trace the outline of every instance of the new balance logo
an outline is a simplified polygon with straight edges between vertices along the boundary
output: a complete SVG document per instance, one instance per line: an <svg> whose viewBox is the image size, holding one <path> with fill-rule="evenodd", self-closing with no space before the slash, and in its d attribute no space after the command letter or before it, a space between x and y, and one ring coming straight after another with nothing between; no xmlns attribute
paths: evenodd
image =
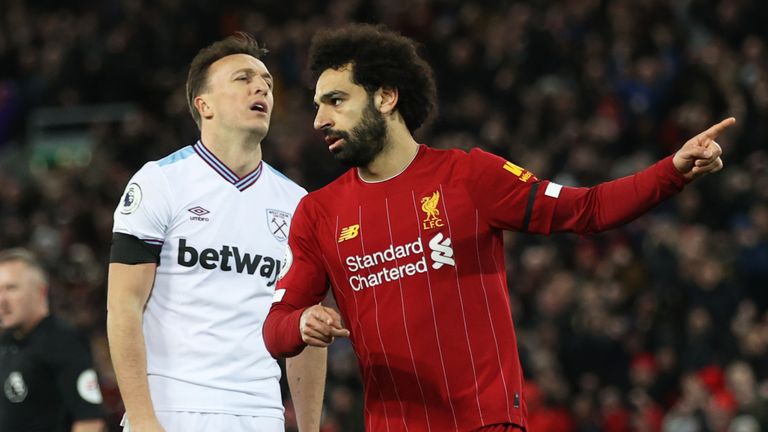
<svg viewBox="0 0 768 432"><path fill-rule="evenodd" d="M239 273L246 273L253 275L258 271L259 275L267 279L267 286L274 286L282 264L281 260L271 257L243 252L236 246L223 245L219 250L208 248L198 251L195 247L188 245L186 239L181 238L179 242L177 264L186 267L194 267L199 264L203 269L210 270L235 271Z"/></svg>
<svg viewBox="0 0 768 432"><path fill-rule="evenodd" d="M455 261L453 258L454 252L451 246L451 239L448 237L444 237L442 233L437 233L429 242L429 246L432 251L430 256L433 261L432 266L433 269L439 269L445 265L455 266Z"/></svg>
<svg viewBox="0 0 768 432"><path fill-rule="evenodd" d="M338 243L348 240L352 239L358 236L360 227L359 223L348 227L344 227L341 231L340 235L338 239Z"/></svg>

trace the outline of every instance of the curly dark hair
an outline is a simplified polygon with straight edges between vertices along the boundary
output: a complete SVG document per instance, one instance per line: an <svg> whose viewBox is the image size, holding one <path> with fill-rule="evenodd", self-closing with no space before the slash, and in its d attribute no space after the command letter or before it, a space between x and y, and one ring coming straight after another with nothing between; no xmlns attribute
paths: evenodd
<svg viewBox="0 0 768 432"><path fill-rule="evenodd" d="M369 95L381 88L396 88L399 92L397 109L402 116L409 131L413 132L435 113L437 108L437 93L432 68L418 55L416 43L412 40L390 30L383 25L353 24L336 30L327 30L314 35L309 51L309 68L315 81L327 69L339 69L348 64L352 64L353 82L363 87Z"/></svg>
<svg viewBox="0 0 768 432"><path fill-rule="evenodd" d="M240 54L246 54L252 56L257 59L262 59L268 52L265 48L261 47L257 41L249 34L242 32L238 32L235 34L227 37L214 43L207 47L200 50L193 59L190 65L186 86L186 93L188 105L191 114L199 128L201 125L201 119L200 114L194 105L194 99L201 93L205 91L208 83L208 71L211 65L218 60L229 55Z"/></svg>

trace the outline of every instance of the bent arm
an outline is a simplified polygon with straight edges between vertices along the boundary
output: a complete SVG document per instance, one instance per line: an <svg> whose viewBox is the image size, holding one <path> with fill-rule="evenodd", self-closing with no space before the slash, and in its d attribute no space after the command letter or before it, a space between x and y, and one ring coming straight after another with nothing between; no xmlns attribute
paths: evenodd
<svg viewBox="0 0 768 432"><path fill-rule="evenodd" d="M142 425L158 426L149 391L147 376L146 349L142 328L143 312L154 282L156 267L156 263L131 264L111 263L109 267L108 286L108 299L107 332L113 366L129 420L135 430L143 430Z"/></svg>
<svg viewBox="0 0 768 432"><path fill-rule="evenodd" d="M263 334L265 345L267 349L273 357L278 358L283 357L287 358L295 356L303 350L306 345L301 336L300 330L300 322L302 311L307 308L297 308L287 303L281 302L273 304L266 318L263 329Z"/></svg>
<svg viewBox="0 0 768 432"><path fill-rule="evenodd" d="M298 427L300 432L319 430L326 376L327 362L327 348L314 347L310 346L303 350L301 354L286 360L286 372L292 399L296 413Z"/></svg>

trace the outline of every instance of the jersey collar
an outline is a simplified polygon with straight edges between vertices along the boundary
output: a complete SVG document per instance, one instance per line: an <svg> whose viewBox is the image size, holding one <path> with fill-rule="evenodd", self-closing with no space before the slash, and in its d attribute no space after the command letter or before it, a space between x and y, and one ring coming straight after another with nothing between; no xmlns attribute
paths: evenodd
<svg viewBox="0 0 768 432"><path fill-rule="evenodd" d="M263 161L261 161L255 169L248 174L241 178L230 169L207 148L199 139L193 146L194 150L201 158L205 162L215 171L228 182L234 185L238 190L243 191L255 183L260 176L262 171Z"/></svg>

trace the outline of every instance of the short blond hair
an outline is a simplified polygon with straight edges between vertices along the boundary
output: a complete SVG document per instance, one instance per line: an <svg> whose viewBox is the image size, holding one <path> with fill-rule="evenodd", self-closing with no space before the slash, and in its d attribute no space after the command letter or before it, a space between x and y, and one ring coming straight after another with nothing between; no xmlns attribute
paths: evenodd
<svg viewBox="0 0 768 432"><path fill-rule="evenodd" d="M0 265L12 262L23 262L27 267L35 272L43 283L47 285L48 283L48 277L45 269L34 253L27 249L23 248L13 248L0 251Z"/></svg>

